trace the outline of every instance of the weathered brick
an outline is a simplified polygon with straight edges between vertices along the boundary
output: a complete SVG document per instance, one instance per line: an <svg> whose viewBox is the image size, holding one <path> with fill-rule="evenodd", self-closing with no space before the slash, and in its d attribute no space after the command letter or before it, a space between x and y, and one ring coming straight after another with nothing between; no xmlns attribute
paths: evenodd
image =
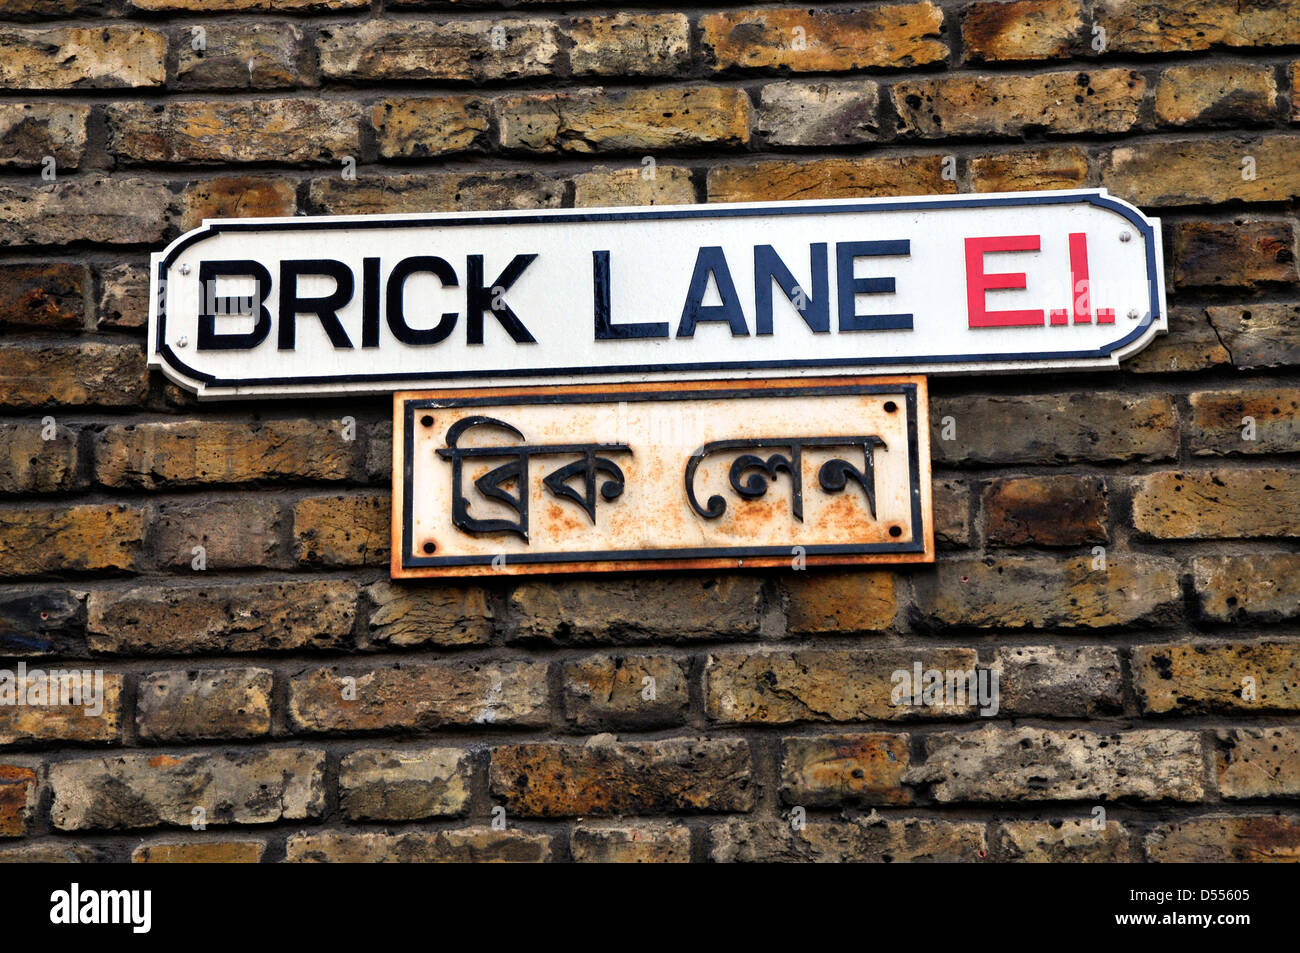
<svg viewBox="0 0 1300 953"><path fill-rule="evenodd" d="M1106 821L1102 829L1095 829L1092 817L1086 819L1072 818L1047 821L1009 821L998 825L993 841L1011 861L1034 863L1084 862L1091 863L1118 863L1135 861L1130 847L1130 831L1117 821Z"/></svg>
<svg viewBox="0 0 1300 953"><path fill-rule="evenodd" d="M321 27L317 42L322 77L350 82L361 80L452 80L479 83L486 81L551 76L558 58L563 38L556 23L540 19L500 18L493 20L458 19L440 22L412 20L367 20L363 22Z"/></svg>
<svg viewBox="0 0 1300 953"><path fill-rule="evenodd" d="M1300 364L1300 305L1291 304L1252 303L1249 307L1233 306L1211 306L1204 309L1210 324L1237 368L1248 369Z"/></svg>
<svg viewBox="0 0 1300 953"><path fill-rule="evenodd" d="M909 738L906 734L868 733L864 734L788 738L783 741L780 767L781 797L786 804L808 807L836 807L852 804L898 805L912 803L912 792L902 786L902 777L910 765Z"/></svg>
<svg viewBox="0 0 1300 953"><path fill-rule="evenodd" d="M751 810L755 802L749 743L735 739L669 739L641 742L619 742L599 736L586 744L520 744L499 746L492 750L490 773L491 794L504 802L509 815L547 817L683 812L713 813Z"/></svg>
<svg viewBox="0 0 1300 953"><path fill-rule="evenodd" d="M1085 51L1081 38L1084 24L1082 4L1076 0L1013 0L1009 2L981 0L967 5L962 13L963 58L968 62L1008 62L1066 58Z"/></svg>
<svg viewBox="0 0 1300 953"><path fill-rule="evenodd" d="M233 100L168 102L160 106L147 102L116 103L106 108L110 132L109 151L127 162L214 163L269 161L297 163L325 163L360 152L360 106L349 101L314 99L258 99L250 101Z"/></svg>
<svg viewBox="0 0 1300 953"><path fill-rule="evenodd" d="M95 453L98 481L106 486L144 488L242 483L264 479L341 480L349 478L358 457L357 444L341 437L344 427L340 420L225 420L206 418L202 420L175 421L107 426L96 438Z"/></svg>
<svg viewBox="0 0 1300 953"><path fill-rule="evenodd" d="M84 154L90 106L43 102L0 104L0 167L16 167L21 168L46 167L47 157L53 158L55 172L78 168Z"/></svg>
<svg viewBox="0 0 1300 953"><path fill-rule="evenodd" d="M1027 76L1009 75L957 75L897 82L889 90L899 117L899 132L926 137L979 136L1016 137L1039 130L1054 134L1119 133L1135 127L1145 91L1145 80L1139 72L1123 69L1102 69L1089 72L1068 71Z"/></svg>
<svg viewBox="0 0 1300 953"><path fill-rule="evenodd" d="M90 863L103 858L98 856L95 848L70 844L65 841L57 841L48 843L15 845L7 848L0 847L0 863L44 864L57 863Z"/></svg>
<svg viewBox="0 0 1300 953"><path fill-rule="evenodd" d="M175 88L187 90L206 89L248 89L263 90L310 85L311 77L303 66L302 29L292 23L260 21L254 24L222 23L219 28L208 28L203 49L195 50L188 30L182 31L173 81Z"/></svg>
<svg viewBox="0 0 1300 953"><path fill-rule="evenodd" d="M1105 568L1095 568L1092 555L1069 558L1003 556L940 561L932 571L913 575L916 611L920 620L930 627L1029 628L1105 628L1141 622L1157 626L1175 620L1181 601L1178 569L1173 561L1159 556L1111 554L1106 559Z"/></svg>
<svg viewBox="0 0 1300 953"><path fill-rule="evenodd" d="M574 861L581 863L688 863L691 858L691 836L689 828L679 825L639 824L613 827L580 826L571 831L570 847Z"/></svg>
<svg viewBox="0 0 1300 953"><path fill-rule="evenodd" d="M77 489L87 485L84 476L80 474L76 432L67 427L56 424L50 429L40 419L26 423L0 423L0 493L56 492Z"/></svg>
<svg viewBox="0 0 1300 953"><path fill-rule="evenodd" d="M1107 32L1107 52L1155 53L1205 50L1213 46L1250 47L1300 43L1300 18L1294 0L1280 0L1244 5L1232 0L1098 0L1093 9L1093 21Z"/></svg>
<svg viewBox="0 0 1300 953"><path fill-rule="evenodd" d="M5 7L6 19L27 19L65 16L69 17L79 14L103 14L104 0L7 0Z"/></svg>
<svg viewBox="0 0 1300 953"><path fill-rule="evenodd" d="M291 835L286 846L286 862L311 862L370 863L381 862L414 863L446 862L455 863L480 862L545 862L551 859L551 835L531 833L513 829L501 830L482 827L432 832L388 833L327 831Z"/></svg>
<svg viewBox="0 0 1300 953"><path fill-rule="evenodd" d="M1292 726L1219 729L1215 734L1216 776L1220 795L1230 799L1277 797L1293 797L1300 794L1300 731ZM1291 690L1294 695L1300 683L1292 680Z"/></svg>
<svg viewBox="0 0 1300 953"><path fill-rule="evenodd" d="M1209 63L1168 68L1161 73L1155 92L1155 117L1164 126L1240 126L1269 122L1274 115L1277 90L1272 68L1268 66L1225 63Z"/></svg>
<svg viewBox="0 0 1300 953"><path fill-rule="evenodd" d="M865 818L842 822L809 823L796 832L786 820L768 821L730 820L710 827L711 859L716 862L821 862L826 863L975 862L987 852L985 823L923 819Z"/></svg>
<svg viewBox="0 0 1300 953"><path fill-rule="evenodd" d="M1195 732L1149 729L1104 734L1082 730L1046 730L1030 727L1011 728L991 725L968 732L941 732L926 737L926 763L909 771L904 783L930 783L932 796L941 803L963 802L1111 799L1127 798L1142 801L1172 800L1196 803L1204 798L1204 758L1201 737Z"/></svg>
<svg viewBox="0 0 1300 953"><path fill-rule="evenodd" d="M412 173L360 178L351 182L335 177L312 180L309 197L315 208L324 214L358 214L546 208L557 208L562 204L565 191L562 179L544 173L507 170L487 170L473 173L451 172Z"/></svg>
<svg viewBox="0 0 1300 953"><path fill-rule="evenodd" d="M972 187L977 192L1027 191L1082 188L1087 185L1089 174L1087 154L1081 148L1074 146L1062 146L1031 149L978 155L970 159L969 165Z"/></svg>
<svg viewBox="0 0 1300 953"><path fill-rule="evenodd" d="M666 656L629 655L625 656L594 656L566 663L562 669L564 716L579 728L589 729L608 727L627 728L675 725L683 723L689 706L688 661Z"/></svg>
<svg viewBox="0 0 1300 953"><path fill-rule="evenodd" d="M121 741L123 675L92 669L87 665L58 665L49 669L33 667L25 670L25 677L19 677L20 672L8 671L0 682L0 746L32 742L68 741L82 743L117 743Z"/></svg>
<svg viewBox="0 0 1300 953"><path fill-rule="evenodd" d="M352 820L400 821L464 815L469 809L472 769L468 754L462 749L427 747L415 749L366 749L353 752L341 758L339 781L341 810Z"/></svg>
<svg viewBox="0 0 1300 953"><path fill-rule="evenodd" d="M964 548L969 545L971 538L970 509L971 491L969 486L959 480L935 477L932 482L932 504L936 545L941 549Z"/></svg>
<svg viewBox="0 0 1300 953"><path fill-rule="evenodd" d="M99 271L99 283L100 289L96 319L97 327L109 329L140 329L146 327L150 295L150 281L148 265L125 263L105 267Z"/></svg>
<svg viewBox="0 0 1300 953"><path fill-rule="evenodd" d="M739 202L868 197L952 193L957 192L957 184L943 177L943 156L838 157L806 161L776 159L743 164L719 164L710 166L707 178L708 202Z"/></svg>
<svg viewBox="0 0 1300 953"><path fill-rule="evenodd" d="M651 163L628 168L613 168L598 166L574 177L574 207L584 207L692 204L696 201L694 184L689 169L655 163L652 157Z"/></svg>
<svg viewBox="0 0 1300 953"><path fill-rule="evenodd" d="M289 680L288 713L291 724L300 731L359 731L389 729L404 731L448 725L543 725L549 722L547 668L544 663L505 661L395 664L386 668L346 671L337 667L304 669Z"/></svg>
<svg viewBox="0 0 1300 953"><path fill-rule="evenodd" d="M0 47L7 52L0 64L0 88L16 89L57 90L84 88L158 87L164 83L164 61L167 43L165 34L157 30L136 26L105 25L92 28L68 27L49 29L0 29Z"/></svg>
<svg viewBox="0 0 1300 953"><path fill-rule="evenodd" d="M1162 824L1145 839L1148 860L1155 862L1179 863L1272 862L1300 862L1300 815L1211 815L1189 818L1170 824Z"/></svg>
<svg viewBox="0 0 1300 953"><path fill-rule="evenodd" d="M1206 369L1231 363L1231 356L1209 320L1204 309L1175 307L1169 310L1168 323L1169 333L1156 338L1138 354L1123 363L1124 370L1141 374L1150 373L1188 372Z"/></svg>
<svg viewBox="0 0 1300 953"><path fill-rule="evenodd" d="M1089 476L1055 475L1005 478L992 481L983 490L983 504L988 544L996 546L1076 546L1092 542L1107 542L1109 513L1106 488L1102 478Z"/></svg>
<svg viewBox="0 0 1300 953"><path fill-rule="evenodd" d="M141 677L137 685L136 726L139 737L147 741L170 741L259 737L268 734L271 728L270 714L273 672L264 668L227 668L216 669L173 670L151 673Z"/></svg>
<svg viewBox="0 0 1300 953"><path fill-rule="evenodd" d="M540 582L523 583L510 594L509 607L515 621L513 638L581 643L632 642L659 639L674 641L744 637L759 634L762 608L760 581L753 576L735 575L720 577L578 579L562 587Z"/></svg>
<svg viewBox="0 0 1300 953"><path fill-rule="evenodd" d="M55 330L78 330L84 325L84 296L88 275L84 265L58 262L40 264L0 264L0 326Z"/></svg>
<svg viewBox="0 0 1300 953"><path fill-rule="evenodd" d="M20 658L48 655L86 657L85 621L83 605L84 593L42 585L38 590L22 589L15 591L0 592L0 656Z"/></svg>
<svg viewBox="0 0 1300 953"><path fill-rule="evenodd" d="M1133 671L1134 689L1142 710L1149 713L1199 713L1221 711L1300 711L1300 642L1263 641L1258 642L1202 643L1167 643L1136 646L1133 651Z"/></svg>
<svg viewBox="0 0 1300 953"><path fill-rule="evenodd" d="M1136 478L1133 493L1134 527L1143 535L1166 539L1248 538L1300 536L1300 473L1292 469L1256 469L1252 470L1163 471Z"/></svg>
<svg viewBox="0 0 1300 953"><path fill-rule="evenodd" d="M149 528L150 547L157 564L162 567L199 570L274 566L280 562L281 547L277 525L280 515L279 505L273 500L247 497L225 501L207 500L163 503L158 505L156 518Z"/></svg>
<svg viewBox="0 0 1300 953"><path fill-rule="evenodd" d="M795 72L847 71L876 67L911 67L946 60L949 50L941 38L943 11L928 2L877 6L866 9L769 8L711 13L700 17L701 50L707 62L716 70L782 67Z"/></svg>
<svg viewBox="0 0 1300 953"><path fill-rule="evenodd" d="M21 837L26 833L29 819L36 807L37 789L37 777L35 771L29 767L0 763L0 837Z"/></svg>
<svg viewBox="0 0 1300 953"><path fill-rule="evenodd" d="M791 634L859 633L886 630L892 627L897 611L894 577L889 571L818 571L813 573L801 573L785 578L785 588L788 595L787 624Z"/></svg>
<svg viewBox="0 0 1300 953"><path fill-rule="evenodd" d="M1300 452L1300 388L1272 388L1264 390L1199 391L1188 396L1192 414L1187 441L1193 453L1197 456Z"/></svg>
<svg viewBox="0 0 1300 953"><path fill-rule="evenodd" d="M370 432L367 443L365 467L367 475L372 482L390 484L393 470L393 451L391 427L379 426Z"/></svg>
<svg viewBox="0 0 1300 953"><path fill-rule="evenodd" d="M1300 617L1300 554L1270 553L1269 554L1197 557L1192 562L1194 586L1200 613L1206 618L1221 622L1261 621L1271 622Z"/></svg>
<svg viewBox="0 0 1300 953"><path fill-rule="evenodd" d="M872 650L805 650L774 652L741 652L711 655L706 661L704 694L707 714L713 721L727 724L817 722L844 722L973 716L975 710L971 704L913 706L905 699L896 706L892 704L896 671L911 674L918 661L923 669L974 671L977 661L974 649L890 649Z"/></svg>
<svg viewBox="0 0 1300 953"><path fill-rule="evenodd" d="M1178 453L1178 420L1172 401L1166 396L1107 394L1092 392L1055 395L938 398L931 403L932 451L936 462L946 464L1005 464L1028 463L1055 464L1082 461L1170 460ZM954 418L955 439L943 439L946 417Z"/></svg>
<svg viewBox="0 0 1300 953"><path fill-rule="evenodd" d="M880 137L879 118L879 86L870 79L842 82L792 81L769 83L761 87L755 117L754 130L762 140L772 145L787 146L843 145L878 141Z"/></svg>
<svg viewBox="0 0 1300 953"><path fill-rule="evenodd" d="M156 243L163 238L172 199L170 192L155 182L125 176L111 176L96 172L77 178L65 177L46 185L0 185L0 246L67 244L73 242L104 244Z"/></svg>
<svg viewBox="0 0 1300 953"><path fill-rule="evenodd" d="M20 576L72 571L135 570L142 542L144 512L141 508L125 504L82 504L67 506L42 506L20 505L0 506L0 576Z"/></svg>
<svg viewBox="0 0 1300 953"><path fill-rule="evenodd" d="M344 496L312 497L298 501L293 508L292 518L295 558L303 565L348 566L387 565L390 557L391 518L391 500L388 493Z"/></svg>
<svg viewBox="0 0 1300 953"><path fill-rule="evenodd" d="M147 11L210 12L218 8L221 12L248 11L302 12L313 11L339 11L368 6L368 0L127 0L132 8Z"/></svg>
<svg viewBox="0 0 1300 953"><path fill-rule="evenodd" d="M1102 646L1022 646L999 648L990 669L999 673L999 710L1012 715L1095 718L1119 714L1123 709L1122 672L1118 649Z"/></svg>
<svg viewBox="0 0 1300 953"><path fill-rule="evenodd" d="M1293 123L1300 121L1300 61L1292 62L1289 69L1290 105L1290 119Z"/></svg>
<svg viewBox="0 0 1300 953"><path fill-rule="evenodd" d="M491 639L494 616L482 589L430 585L424 582L408 587L382 581L366 587L365 592L372 606L368 621L368 639L376 646L401 648L425 645L453 646L487 644Z"/></svg>
<svg viewBox="0 0 1300 953"><path fill-rule="evenodd" d="M78 344L53 344L28 347L0 347L0 406L23 407L86 406L121 407L141 403L147 392L147 369L144 351L138 344L103 343L86 341Z"/></svg>
<svg viewBox="0 0 1300 953"><path fill-rule="evenodd" d="M741 145L749 141L749 99L743 90L723 87L693 86L667 89L586 89L505 97L497 102L500 144L507 149L541 153L569 152L594 153L673 149L706 145L721 147Z"/></svg>
<svg viewBox="0 0 1300 953"><path fill-rule="evenodd" d="M687 17L679 13L654 14L639 12L607 16L585 17L574 19L565 31L570 45L569 62L573 75L630 76L678 76L690 66L690 25Z"/></svg>
<svg viewBox="0 0 1300 953"><path fill-rule="evenodd" d="M354 583L334 580L163 587L154 586L92 592L87 601L87 630L90 647L98 653L147 655L338 649L350 641L358 592Z"/></svg>
<svg viewBox="0 0 1300 953"><path fill-rule="evenodd" d="M376 104L371 111L370 121L376 132L379 154L386 158L426 157L482 150L489 147L490 106L487 100L472 96L443 96L433 97L388 99Z"/></svg>
<svg viewBox="0 0 1300 953"><path fill-rule="evenodd" d="M157 840L140 844L131 854L131 863L260 863L266 848L266 841L259 839L224 839L206 838L200 841L180 842Z"/></svg>
<svg viewBox="0 0 1300 953"><path fill-rule="evenodd" d="M1232 223L1202 222L1183 222L1173 226L1170 242L1172 255L1172 275L1175 287L1218 287L1251 289L1266 283L1295 283L1300 277L1296 262L1294 226L1290 221L1238 220Z"/></svg>
<svg viewBox="0 0 1300 953"><path fill-rule="evenodd" d="M49 765L49 783L54 792L50 818L56 828L67 831L192 825L195 808L203 808L207 825L272 823L320 816L324 810L324 752L316 749L262 749L244 753L236 752L159 755L137 754L59 762Z"/></svg>
<svg viewBox="0 0 1300 953"><path fill-rule="evenodd" d="M216 219L254 217L285 217L293 215L296 207L296 191L293 183L284 179L249 176L223 176L195 182L188 186L179 198L180 214L180 226L184 231L196 228L206 219Z"/></svg>
<svg viewBox="0 0 1300 953"><path fill-rule="evenodd" d="M1100 185L1139 206L1177 206L1225 203L1234 200L1249 202L1282 202L1300 196L1300 166L1293 161L1300 138L1283 134L1243 138L1222 137L1180 141L1158 140L1116 147L1100 157Z"/></svg>

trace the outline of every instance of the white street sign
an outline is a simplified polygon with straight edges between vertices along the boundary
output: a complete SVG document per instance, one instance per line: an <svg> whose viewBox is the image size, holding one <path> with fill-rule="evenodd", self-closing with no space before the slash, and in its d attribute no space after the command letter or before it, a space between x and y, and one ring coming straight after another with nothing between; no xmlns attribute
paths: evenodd
<svg viewBox="0 0 1300 953"><path fill-rule="evenodd" d="M1166 331L1160 222L1101 190L611 209L209 220L152 257L155 296L150 311L149 360L177 383L208 397L384 392L411 388L876 373L972 373L1113 367Z"/></svg>

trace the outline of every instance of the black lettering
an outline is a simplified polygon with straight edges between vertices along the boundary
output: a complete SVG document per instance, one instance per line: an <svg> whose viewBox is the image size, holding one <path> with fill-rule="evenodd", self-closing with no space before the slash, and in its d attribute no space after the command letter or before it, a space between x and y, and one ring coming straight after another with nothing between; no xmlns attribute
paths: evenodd
<svg viewBox="0 0 1300 953"><path fill-rule="evenodd" d="M199 266L200 300L196 346L198 350L219 350L252 349L268 337L272 319L264 304L271 288L270 272L260 263L250 260L232 260L227 261L202 261ZM235 297L219 297L215 295L216 278L237 276L252 277L257 285L257 291L251 298ZM253 316L255 305L256 311L254 326L250 331L239 333L216 333L216 316L243 315Z"/></svg>
<svg viewBox="0 0 1300 953"><path fill-rule="evenodd" d="M596 340L614 340L664 338L669 337L669 326L667 322L638 322L616 325L612 324L611 311L610 257L609 250L593 251L594 320Z"/></svg>
<svg viewBox="0 0 1300 953"><path fill-rule="evenodd" d="M483 255L467 255L467 344L483 344L483 313L490 310L516 343L535 343L535 339L501 297L538 256L534 254L516 255L491 285L483 285Z"/></svg>
<svg viewBox="0 0 1300 953"><path fill-rule="evenodd" d="M411 328L406 322L404 312L404 283L409 275L419 272L433 273L441 282L444 287L456 287L458 283L454 269L446 260L435 256L416 256L401 260L394 268L388 279L386 294L386 312L388 325L394 336L401 342L412 345L430 345L439 343L449 336L458 318L457 312L444 312L438 324L433 328L424 330Z"/></svg>
<svg viewBox="0 0 1300 953"><path fill-rule="evenodd" d="M860 315L856 313L855 294L894 294L896 280L892 277L867 278L859 279L854 276L855 259L861 257L894 256L910 256L910 239L836 243L839 331L866 331L900 329L913 329L913 317L911 313Z"/></svg>
<svg viewBox="0 0 1300 953"><path fill-rule="evenodd" d="M756 335L772 335L772 282L776 281L787 298L793 302L807 325L814 333L828 333L830 329L829 320L829 278L827 268L827 243L810 244L810 264L813 289L801 288L771 245L754 246L754 269L756 320Z"/></svg>
<svg viewBox="0 0 1300 953"><path fill-rule="evenodd" d="M352 298L354 282L351 270L342 262L326 259L313 260L293 260L281 262L280 276L278 346L279 350L294 350L296 334L296 318L298 314L314 314L320 321L332 345L337 349L348 349L353 347L336 313ZM334 279L336 286L332 292L324 296L309 298L299 296L297 290L298 278L303 275L323 275Z"/></svg>

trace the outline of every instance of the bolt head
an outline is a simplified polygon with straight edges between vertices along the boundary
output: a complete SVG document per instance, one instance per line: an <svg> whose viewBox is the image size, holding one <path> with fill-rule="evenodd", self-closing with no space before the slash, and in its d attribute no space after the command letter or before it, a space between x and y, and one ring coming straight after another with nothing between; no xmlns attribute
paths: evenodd
<svg viewBox="0 0 1300 953"><path fill-rule="evenodd" d="M177 347L183 348L187 346L188 340L186 336L182 336L177 339Z"/></svg>
<svg viewBox="0 0 1300 953"><path fill-rule="evenodd" d="M1132 237L1132 233L1125 231L1120 233L1119 237L1120 241L1126 243L1130 241Z"/></svg>
<svg viewBox="0 0 1300 953"><path fill-rule="evenodd" d="M179 269L179 270L182 275L186 275L190 274L191 270L191 266L188 264L182 264Z"/></svg>

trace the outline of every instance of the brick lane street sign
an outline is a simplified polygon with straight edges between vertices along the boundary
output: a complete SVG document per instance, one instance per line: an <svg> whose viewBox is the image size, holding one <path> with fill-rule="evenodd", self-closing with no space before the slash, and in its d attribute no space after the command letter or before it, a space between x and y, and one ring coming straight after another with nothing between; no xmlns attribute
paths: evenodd
<svg viewBox="0 0 1300 953"><path fill-rule="evenodd" d="M699 382L399 393L394 398L394 510L392 575L398 578L562 571L805 565L933 561L926 381L924 376Z"/></svg>
<svg viewBox="0 0 1300 953"><path fill-rule="evenodd" d="M154 297L150 310L149 361L177 383L207 397L258 397L391 391L412 388L814 376L850 373L984 373L1113 367L1166 330L1159 221L1101 190L588 210L562 210L209 221L153 256Z"/></svg>

